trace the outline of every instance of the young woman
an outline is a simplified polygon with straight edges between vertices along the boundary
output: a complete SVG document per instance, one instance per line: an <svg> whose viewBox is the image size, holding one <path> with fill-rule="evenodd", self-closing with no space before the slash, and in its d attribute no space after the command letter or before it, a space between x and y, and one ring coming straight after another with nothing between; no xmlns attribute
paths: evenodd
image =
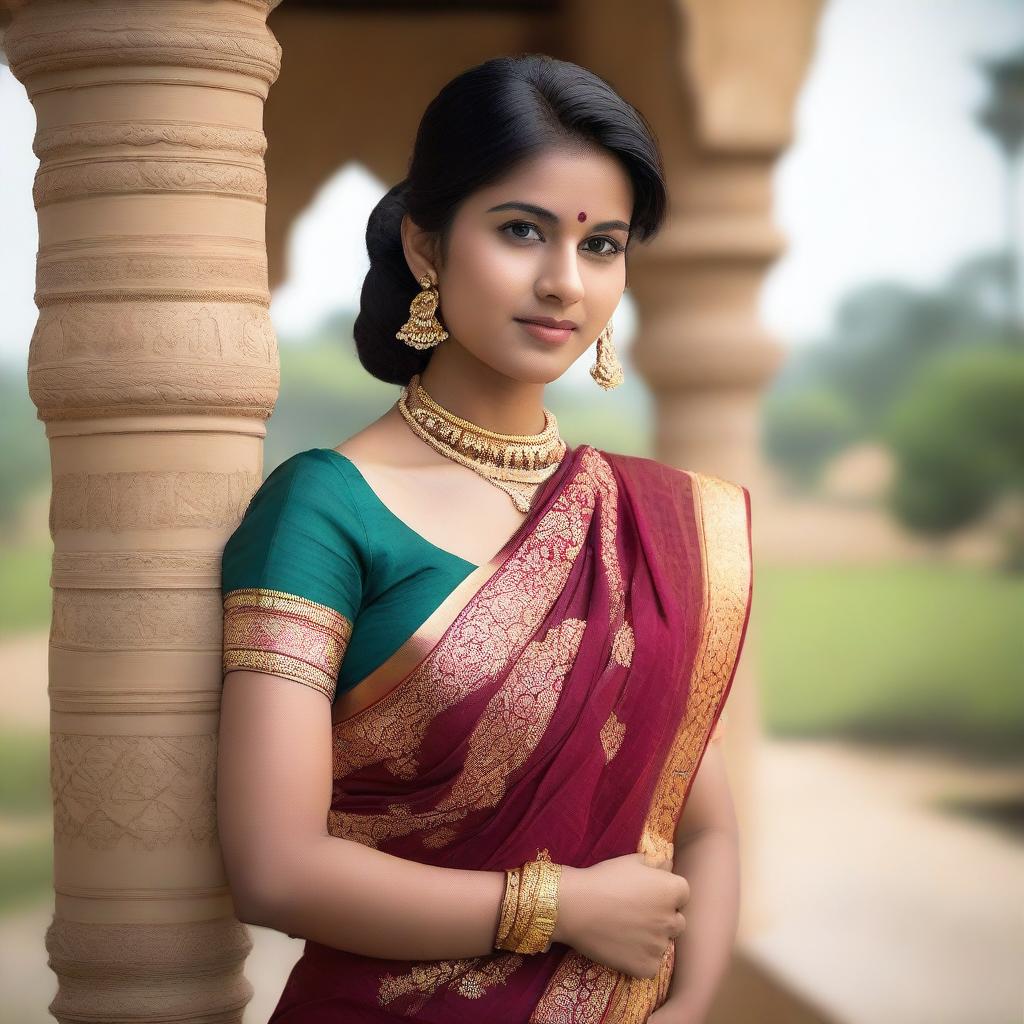
<svg viewBox="0 0 1024 1024"><path fill-rule="evenodd" d="M275 468L255 494L223 554L224 672L218 775L218 820L225 865L240 918L306 939L271 1022L642 1022L679 1024L702 1021L729 960L739 912L736 822L718 744L710 743L732 682L746 628L751 590L749 495L744 487L704 474L563 441L542 393L596 342L595 382L606 389L621 379L608 324L625 288L627 252L659 229L666 202L660 155L645 119L600 78L576 65L539 54L490 59L447 84L424 112L407 176L379 202L366 231L371 262L354 331L359 357L368 373L403 388L393 408L343 444L300 451Z"/></svg>

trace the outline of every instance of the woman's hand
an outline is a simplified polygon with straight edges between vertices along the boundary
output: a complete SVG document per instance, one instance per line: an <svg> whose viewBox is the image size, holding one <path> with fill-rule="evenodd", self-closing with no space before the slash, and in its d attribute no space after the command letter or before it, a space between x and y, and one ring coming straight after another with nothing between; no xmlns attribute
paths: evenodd
<svg viewBox="0 0 1024 1024"><path fill-rule="evenodd" d="M594 961L638 978L657 978L666 949L685 929L685 918L681 911L690 897L689 883L682 876L672 873L672 863L667 857L655 862L639 852L608 859L585 868L563 867L556 924L553 940L563 942Z"/></svg>

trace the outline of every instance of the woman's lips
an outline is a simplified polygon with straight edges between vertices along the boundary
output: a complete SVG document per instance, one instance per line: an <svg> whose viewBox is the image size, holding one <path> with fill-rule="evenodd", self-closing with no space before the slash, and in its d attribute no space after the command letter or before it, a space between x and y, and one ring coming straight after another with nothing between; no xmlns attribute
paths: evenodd
<svg viewBox="0 0 1024 1024"><path fill-rule="evenodd" d="M574 332L575 328L557 328L525 320L514 318L529 333L540 340L550 343L557 344L567 341Z"/></svg>

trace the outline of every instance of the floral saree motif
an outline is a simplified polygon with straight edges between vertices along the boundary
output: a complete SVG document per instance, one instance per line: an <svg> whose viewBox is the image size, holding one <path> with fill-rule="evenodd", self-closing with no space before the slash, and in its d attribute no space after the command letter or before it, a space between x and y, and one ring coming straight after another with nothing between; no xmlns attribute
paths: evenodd
<svg viewBox="0 0 1024 1024"><path fill-rule="evenodd" d="M557 472L539 489L525 521L494 558L469 575L406 642L340 702L333 728L334 789L327 823L328 833L434 866L498 871L518 866L545 846L554 861L581 867L630 852L670 853L688 792L730 690L748 622L751 588L749 495L745 488L711 476L583 445L567 451ZM675 962L671 945L656 979L637 979L590 960L561 942L532 956L506 951L457 960L407 961L367 957L307 940L303 955L293 969L270 1024L350 1020L368 1022L411 1020L449 1024L483 1020L536 1024L640 1024L665 1000Z"/></svg>

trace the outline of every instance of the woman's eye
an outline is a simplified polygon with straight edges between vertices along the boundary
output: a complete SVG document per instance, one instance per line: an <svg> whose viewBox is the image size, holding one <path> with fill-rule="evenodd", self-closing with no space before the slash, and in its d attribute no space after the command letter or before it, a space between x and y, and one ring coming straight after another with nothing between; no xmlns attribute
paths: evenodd
<svg viewBox="0 0 1024 1024"><path fill-rule="evenodd" d="M586 240L583 244L591 254L608 257L613 256L624 250L612 239L605 236L599 236ZM529 222L519 221L513 221L503 225L499 230L505 233L511 233L512 237L525 240L530 238L529 232L534 231L538 240L542 240L537 226ZM591 248L592 243L597 243L605 248Z"/></svg>
<svg viewBox="0 0 1024 1024"><path fill-rule="evenodd" d="M509 231L510 229L523 228L530 230L537 231L536 227L528 222L517 221L508 223L501 228L502 231ZM514 234L513 237L520 238L527 238L528 236L524 234Z"/></svg>
<svg viewBox="0 0 1024 1024"><path fill-rule="evenodd" d="M610 238L604 237L599 237L588 240L588 244L591 242L605 243L608 247L604 249L591 249L590 251L598 255L605 256L611 256L617 254L620 250L620 246Z"/></svg>

